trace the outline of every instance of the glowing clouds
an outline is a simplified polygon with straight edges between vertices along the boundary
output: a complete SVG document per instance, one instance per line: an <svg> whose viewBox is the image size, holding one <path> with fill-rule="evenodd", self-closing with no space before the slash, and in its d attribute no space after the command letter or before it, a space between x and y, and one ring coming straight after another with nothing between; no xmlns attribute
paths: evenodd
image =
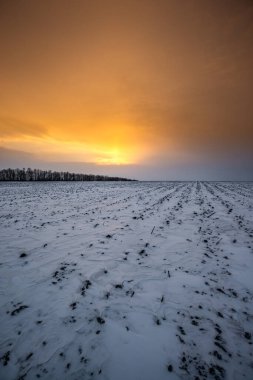
<svg viewBox="0 0 253 380"><path fill-rule="evenodd" d="M186 1L146 0L144 4L137 1L84 1L46 0L17 2L5 1L0 13L0 84L0 146L33 154L48 161L65 163L72 162L92 162L102 170L114 165L123 171L127 165L145 165L151 167L150 171L170 166L187 168L191 164L197 168L198 161L206 165L212 161L217 168L232 157L243 156L247 162L252 155L253 128L253 79L252 75L253 59L252 37L253 33L253 6L251 1L230 1L229 4L207 0Z"/></svg>

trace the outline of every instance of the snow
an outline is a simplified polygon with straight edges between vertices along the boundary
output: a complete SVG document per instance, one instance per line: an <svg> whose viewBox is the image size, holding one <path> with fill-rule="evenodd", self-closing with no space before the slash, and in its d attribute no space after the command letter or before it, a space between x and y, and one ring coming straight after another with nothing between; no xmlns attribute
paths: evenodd
<svg viewBox="0 0 253 380"><path fill-rule="evenodd" d="M0 183L0 354L0 379L74 379L128 380L227 379L253 379L253 352L252 347L253 325L253 183L163 182L113 182L15 183Z"/></svg>

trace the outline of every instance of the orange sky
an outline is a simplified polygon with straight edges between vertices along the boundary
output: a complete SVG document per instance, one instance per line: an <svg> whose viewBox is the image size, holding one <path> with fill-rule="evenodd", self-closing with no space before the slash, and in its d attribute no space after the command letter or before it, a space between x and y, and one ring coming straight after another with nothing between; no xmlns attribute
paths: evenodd
<svg viewBox="0 0 253 380"><path fill-rule="evenodd" d="M150 166L153 170L168 166L168 177L170 165L199 165L199 161L220 166L231 158L240 155L240 165L248 165L251 157L253 134L253 47L253 1L175 0L116 1L56 0L1 0L0 7L0 144L2 152L8 152L9 157L20 152L20 166L24 165L21 153L31 154L35 162L45 162L44 167L50 162L69 163L90 163L109 166L113 164ZM7 166L8 158L1 156Z"/></svg>

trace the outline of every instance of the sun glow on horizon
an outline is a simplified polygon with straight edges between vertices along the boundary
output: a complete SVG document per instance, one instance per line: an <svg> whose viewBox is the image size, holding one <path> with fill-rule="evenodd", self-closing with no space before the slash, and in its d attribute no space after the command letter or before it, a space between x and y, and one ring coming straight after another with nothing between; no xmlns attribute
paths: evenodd
<svg viewBox="0 0 253 380"><path fill-rule="evenodd" d="M44 161L60 162L81 162L92 163L100 166L107 165L115 165L119 166L136 164L141 161L140 148L138 156L134 150L133 147L129 148L128 144L124 145L119 143L115 147L111 143L105 141L104 144L88 143L73 141L60 140L46 136L42 138L41 137L27 136L21 136L19 137L15 137L0 139L0 143L8 149L19 150L24 152L29 152Z"/></svg>
<svg viewBox="0 0 253 380"><path fill-rule="evenodd" d="M122 165L133 164L132 160L130 160L127 156L121 149L117 148L112 148L114 149L105 150L103 153L103 157L99 157L96 161L97 164L102 165Z"/></svg>

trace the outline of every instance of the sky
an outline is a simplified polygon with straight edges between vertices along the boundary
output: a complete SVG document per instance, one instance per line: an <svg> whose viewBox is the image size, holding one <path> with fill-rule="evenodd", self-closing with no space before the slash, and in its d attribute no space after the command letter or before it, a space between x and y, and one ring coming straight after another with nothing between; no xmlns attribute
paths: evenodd
<svg viewBox="0 0 253 380"><path fill-rule="evenodd" d="M149 180L253 180L253 0L77 0L0 0L0 168L28 167L89 173L127 176L131 178Z"/></svg>

